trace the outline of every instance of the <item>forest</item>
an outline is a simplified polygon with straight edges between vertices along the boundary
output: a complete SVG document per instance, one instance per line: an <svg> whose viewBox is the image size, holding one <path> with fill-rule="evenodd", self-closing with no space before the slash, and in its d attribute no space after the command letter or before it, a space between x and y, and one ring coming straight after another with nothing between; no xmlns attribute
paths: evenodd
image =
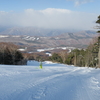
<svg viewBox="0 0 100 100"><path fill-rule="evenodd" d="M80 49L82 50L76 49L74 50L68 54L63 52L58 54L56 53L53 54L52 57L49 58L51 61L56 62L67 64L72 65L83 67L89 67L100 68L100 30L98 30L97 33L98 33L98 37L95 37L92 42L93 43L89 43L91 44L85 49ZM97 29L100 29L100 16L98 16L98 20L95 22L99 25L96 26Z"/></svg>

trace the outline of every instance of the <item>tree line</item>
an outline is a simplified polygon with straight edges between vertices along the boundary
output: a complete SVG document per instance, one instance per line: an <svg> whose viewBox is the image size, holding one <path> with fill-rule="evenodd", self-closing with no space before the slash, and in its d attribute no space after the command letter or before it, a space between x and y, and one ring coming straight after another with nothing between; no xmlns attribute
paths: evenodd
<svg viewBox="0 0 100 100"><path fill-rule="evenodd" d="M98 57L99 47L97 39L96 38L95 43L90 44L86 49L80 49L82 50L78 49L75 49L70 52L71 53L63 52L65 51L58 53L54 53L50 58L49 56L49 60L54 61L52 62L56 62L72 65L78 66L82 67L80 66L84 67L82 66L88 67L86 66L91 67L96 67L97 69L98 65Z"/></svg>
<svg viewBox="0 0 100 100"><path fill-rule="evenodd" d="M75 49L73 50L69 53L68 54L63 52L64 53L55 53L52 55L53 56L49 58L51 61L56 62L67 64L71 65L80 66L80 67L82 66L91 67L100 68L100 35L95 39L94 39L93 43L88 46L84 51L84 49L78 50L80 49ZM96 28L100 29L100 16L98 16L98 20L95 22L99 25L96 26ZM100 33L100 30L98 30L97 33Z"/></svg>
<svg viewBox="0 0 100 100"><path fill-rule="evenodd" d="M26 62L26 59L24 59L23 55L19 50L18 52L18 47L15 45L11 43L7 43L1 42L0 45L0 64L14 65L21 65L26 64L27 60Z"/></svg>

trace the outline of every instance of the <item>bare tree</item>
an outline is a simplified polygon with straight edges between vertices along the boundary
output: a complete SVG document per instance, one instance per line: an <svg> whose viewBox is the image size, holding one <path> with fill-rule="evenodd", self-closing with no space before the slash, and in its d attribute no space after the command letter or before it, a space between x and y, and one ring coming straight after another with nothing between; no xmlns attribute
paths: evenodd
<svg viewBox="0 0 100 100"><path fill-rule="evenodd" d="M64 50L59 53L59 54L61 57L63 61L64 64L67 57L67 52L68 51Z"/></svg>

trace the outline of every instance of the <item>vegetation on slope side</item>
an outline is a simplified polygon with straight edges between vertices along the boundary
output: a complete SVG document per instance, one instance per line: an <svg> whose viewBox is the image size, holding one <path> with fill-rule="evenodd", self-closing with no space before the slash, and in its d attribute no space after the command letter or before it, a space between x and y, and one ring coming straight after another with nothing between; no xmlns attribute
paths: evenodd
<svg viewBox="0 0 100 100"><path fill-rule="evenodd" d="M26 64L26 60L24 59L23 54L19 51L16 49L19 48L15 45L11 43L7 43L1 42L0 45L0 64L13 65L21 65Z"/></svg>

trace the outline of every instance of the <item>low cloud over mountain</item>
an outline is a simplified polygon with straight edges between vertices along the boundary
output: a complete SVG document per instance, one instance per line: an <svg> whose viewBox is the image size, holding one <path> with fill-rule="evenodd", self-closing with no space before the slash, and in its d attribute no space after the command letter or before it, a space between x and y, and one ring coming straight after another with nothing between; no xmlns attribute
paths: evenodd
<svg viewBox="0 0 100 100"><path fill-rule="evenodd" d="M21 26L25 27L30 26L46 28L53 29L71 29L69 30L75 29L79 30L84 29L82 30L86 29L85 30L93 29L93 26L95 26L95 20L96 20L98 15L92 13L88 13L72 11L67 9L60 9L50 8L46 8L48 9L41 10L27 9L21 12L15 12L11 11L11 12L0 11L0 25L3 26ZM84 2L86 1L84 0L83 0Z"/></svg>

